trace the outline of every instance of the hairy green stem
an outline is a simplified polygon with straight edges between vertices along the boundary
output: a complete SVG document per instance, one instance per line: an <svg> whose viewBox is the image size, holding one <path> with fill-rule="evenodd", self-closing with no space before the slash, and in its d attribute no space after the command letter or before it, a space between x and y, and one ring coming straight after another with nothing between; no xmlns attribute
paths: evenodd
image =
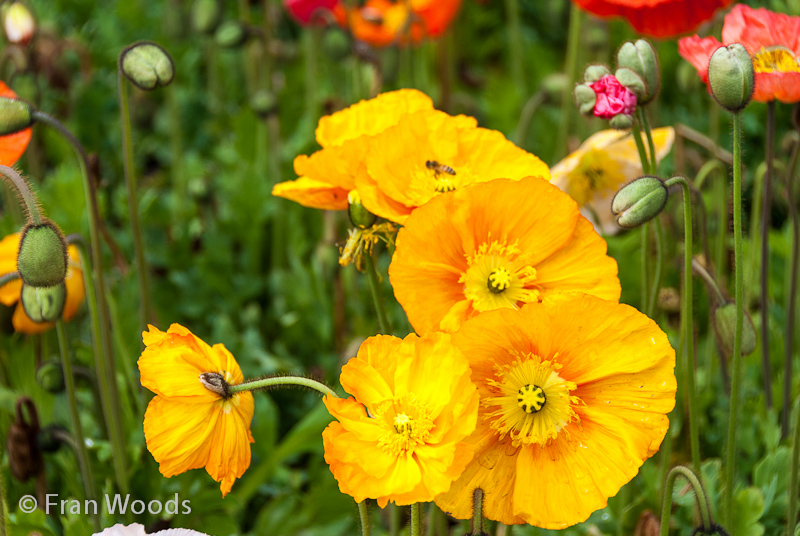
<svg viewBox="0 0 800 536"><path fill-rule="evenodd" d="M506 17L509 45L509 54L511 66L512 81L520 95L524 97L527 93L527 88L524 70L524 61L522 37L520 17L520 9L519 0L505 0Z"/></svg>
<svg viewBox="0 0 800 536"><path fill-rule="evenodd" d="M726 300L721 290L716 281L702 264L698 261L693 259L692 264L693 271L699 275L704 280L714 296L716 303L721 306L725 304Z"/></svg>
<svg viewBox="0 0 800 536"><path fill-rule="evenodd" d="M7 273L0 276L0 288L7 284L20 278L19 272L14 272Z"/></svg>
<svg viewBox="0 0 800 536"><path fill-rule="evenodd" d="M364 501L357 503L358 510L362 536L370 536L370 526L368 505L366 499Z"/></svg>
<svg viewBox="0 0 800 536"><path fill-rule="evenodd" d="M648 116L644 107L639 107L638 110L641 120L643 129L645 133L648 143L650 162L650 174L656 174L657 172L658 162Z"/></svg>
<svg viewBox="0 0 800 536"><path fill-rule="evenodd" d="M727 179L727 171L724 165L720 160L714 159L704 164L700 169L695 177L694 186L696 190L700 191L707 178L715 171L718 178L717 185L718 190L714 196L719 204L716 245L714 252L714 266L716 270L720 274L724 272L726 241L728 226L728 203L726 183Z"/></svg>
<svg viewBox="0 0 800 536"><path fill-rule="evenodd" d="M59 345L66 393L76 446L76 454L84 486L85 498L94 501L96 497L94 478L87 451L84 433L80 420L80 414L77 403L75 383L68 348L66 332L63 320L59 319L56 323L56 329ZM94 528L99 531L101 527L100 519L96 513L91 517Z"/></svg>
<svg viewBox="0 0 800 536"><path fill-rule="evenodd" d="M371 252L364 255L371 294L376 311L379 327L382 334L389 334L391 330L380 294L380 290L379 277L377 269L377 264Z"/></svg>
<svg viewBox="0 0 800 536"><path fill-rule="evenodd" d="M795 422L792 451L790 481L788 492L787 523L786 536L794 536L796 523L798 496L798 481L800 470L800 410L797 411Z"/></svg>
<svg viewBox="0 0 800 536"><path fill-rule="evenodd" d="M116 379L116 369L111 344L111 330L106 299L107 295L105 285L100 238L100 216L97 201L96 181L85 149L78 139L61 123L50 115L40 111L34 111L32 115L34 120L47 125L59 133L73 148L77 155L84 183L84 193L89 211L89 222L91 253L91 270L87 269L84 273L92 323L93 341L100 341L99 348L95 342L94 354L101 390L102 409L111 445L115 475L120 492L124 494L129 490L126 464L124 436ZM84 266L89 267L88 256L84 248L82 252ZM79 248L84 244L78 243Z"/></svg>
<svg viewBox="0 0 800 536"><path fill-rule="evenodd" d="M127 191L130 224L133 237L135 258L139 288L139 305L140 327L142 331L146 330L149 321L150 307L144 246L138 212L139 207L133 158L132 135L127 83L121 68L118 71L118 81L119 101L121 117L124 173Z"/></svg>
<svg viewBox="0 0 800 536"><path fill-rule="evenodd" d="M473 493L473 508L472 531L472 536L480 536L484 531L483 507L484 495L482 488L476 488Z"/></svg>
<svg viewBox="0 0 800 536"><path fill-rule="evenodd" d="M694 469L699 475L700 469L700 459L698 419L695 384L694 327L693 320L693 291L692 268L693 235L692 202L691 190L688 181L683 177L677 176L665 181L665 186L669 187L675 184L680 184L683 190L685 244L684 259L684 289L682 299L682 321L685 340L686 362L686 379L689 403L690 421L691 454Z"/></svg>
<svg viewBox="0 0 800 536"><path fill-rule="evenodd" d="M794 349L794 338L796 307L797 279L800 262L800 218L795 203L793 181L800 152L800 140L795 145L792 155L791 162L786 175L786 195L792 229L790 281L786 307L787 313L787 322L785 330L784 359L784 380L782 418L782 438L788 437L791 406L792 374L792 364Z"/></svg>
<svg viewBox="0 0 800 536"><path fill-rule="evenodd" d="M645 314L651 318L654 313L658 298L658 294L661 284L663 257L662 252L664 248L664 238L663 227L660 218L656 217L653 221L653 226L655 231L656 251L655 268L653 278L653 284L650 293L650 298L647 304Z"/></svg>
<svg viewBox="0 0 800 536"><path fill-rule="evenodd" d="M742 228L741 139L742 135L741 120L741 114L737 111L733 116L733 170L734 254L735 276L735 305L736 309L731 387L730 412L728 427L727 448L725 466L725 487L724 510L726 514L726 525L731 527L734 489L736 454L736 439L740 384L741 380L741 354L744 311L742 251Z"/></svg>
<svg viewBox="0 0 800 536"><path fill-rule="evenodd" d="M38 205L38 201L25 180L11 167L0 165L0 176L6 179L6 183L13 189L24 206L25 206L28 218L33 225L38 225L42 223L43 218Z"/></svg>
<svg viewBox="0 0 800 536"><path fill-rule="evenodd" d="M762 371L766 406L768 410L773 408L772 379L769 346L769 307L768 300L769 268L769 234L771 215L773 165L774 158L775 116L775 100L768 102L768 114L766 134L766 157L767 169L764 181L761 230L761 256L760 299L761 321L761 341Z"/></svg>
<svg viewBox="0 0 800 536"><path fill-rule="evenodd" d="M410 536L422 536L421 526L422 524L421 507L421 503L413 503L410 508Z"/></svg>
<svg viewBox="0 0 800 536"><path fill-rule="evenodd" d="M570 3L570 12L566 58L565 72L567 79L562 94L559 125L556 138L553 161L557 161L566 154L568 136L574 102L572 96L575 84L578 55L580 45L582 13L575 3Z"/></svg>
<svg viewBox="0 0 800 536"><path fill-rule="evenodd" d="M246 381L236 385L229 386L230 391L234 393L244 391L250 391L281 386L299 386L313 389L324 395L329 395L333 397L337 397L335 392L320 382L309 378L293 376L277 376L268 378Z"/></svg>
<svg viewBox="0 0 800 536"><path fill-rule="evenodd" d="M662 536L668 536L669 529L673 490L675 481L678 476L683 476L690 484L694 490L698 507L700 512L704 533L710 533L711 527L711 517L710 510L706 495L698 478L696 473L686 467L680 466L676 466L671 469L668 475L663 495L660 534Z"/></svg>

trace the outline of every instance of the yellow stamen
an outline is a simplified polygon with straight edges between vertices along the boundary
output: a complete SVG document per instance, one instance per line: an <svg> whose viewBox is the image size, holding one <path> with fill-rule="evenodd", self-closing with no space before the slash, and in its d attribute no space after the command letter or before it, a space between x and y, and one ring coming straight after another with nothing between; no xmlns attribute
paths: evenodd
<svg viewBox="0 0 800 536"><path fill-rule="evenodd" d="M429 412L425 405L417 402L412 394L407 394L398 398L384 401L376 405L371 412L373 416L381 422L384 430L383 434L379 440L379 445L385 450L394 454L404 453L426 442L434 425Z"/></svg>
<svg viewBox="0 0 800 536"><path fill-rule="evenodd" d="M536 276L536 270L528 261L529 255L521 252L516 242L510 245L495 241L482 244L474 254L467 259L469 267L459 278L459 282L464 284L464 296L472 302L472 307L480 312L502 308L517 308L526 303L538 301L539 291L533 287Z"/></svg>
<svg viewBox="0 0 800 536"><path fill-rule="evenodd" d="M605 151L594 149L584 154L578 164L567 176L568 181L567 192L577 203L581 208L596 196L610 193L619 189L626 179L620 169L620 165Z"/></svg>
<svg viewBox="0 0 800 536"><path fill-rule="evenodd" d="M452 191L456 189L454 182L451 177L447 176L440 175L435 178L435 184L434 188L436 192L442 193Z"/></svg>
<svg viewBox="0 0 800 536"><path fill-rule="evenodd" d="M800 63L791 50L785 47L778 46L766 48L762 47L753 58L754 72L759 73L786 72L800 72Z"/></svg>

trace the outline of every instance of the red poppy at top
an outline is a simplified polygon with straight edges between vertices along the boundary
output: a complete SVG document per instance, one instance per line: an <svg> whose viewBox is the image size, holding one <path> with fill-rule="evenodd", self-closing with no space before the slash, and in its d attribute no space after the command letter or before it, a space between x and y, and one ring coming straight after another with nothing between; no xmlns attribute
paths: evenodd
<svg viewBox="0 0 800 536"><path fill-rule="evenodd" d="M0 136L0 165L13 166L19 159L25 151L30 141L32 134L31 128L27 128L23 130L9 135ZM0 97L16 99L18 95L0 80Z"/></svg>
<svg viewBox="0 0 800 536"><path fill-rule="evenodd" d="M326 12L332 16L333 9L339 4L339 0L284 0L284 6L291 16L299 23L303 25L308 25L314 23L324 23L324 17Z"/></svg>
<svg viewBox="0 0 800 536"><path fill-rule="evenodd" d="M734 0L572 0L576 5L593 14L602 17L610 17L617 16L625 18L641 34L658 38L667 38L693 31L702 23L712 18L716 11L731 4Z"/></svg>
<svg viewBox="0 0 800 536"><path fill-rule="evenodd" d="M745 46L753 59L755 75L755 88L753 99L760 102L766 102L776 100L787 103L800 102L800 63L798 59L800 52L800 18L770 11L764 8L754 9L742 4L737 4L725 18L722 33L722 43L714 37L701 38L694 36L679 40L679 54L693 65L704 82L708 84L708 67L711 55L717 48L734 43L740 43Z"/></svg>
<svg viewBox="0 0 800 536"><path fill-rule="evenodd" d="M386 46L397 43L419 42L426 38L436 38L444 32L458 13L462 0L367 0L362 6L349 10L344 2L340 2L335 9L336 20L344 27L348 27L355 38L375 46Z"/></svg>

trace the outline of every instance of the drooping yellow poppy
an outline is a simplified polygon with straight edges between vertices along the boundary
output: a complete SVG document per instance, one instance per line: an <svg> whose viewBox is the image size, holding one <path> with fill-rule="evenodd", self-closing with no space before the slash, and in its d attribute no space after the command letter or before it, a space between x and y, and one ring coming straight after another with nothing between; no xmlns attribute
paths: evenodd
<svg viewBox="0 0 800 536"><path fill-rule="evenodd" d="M476 119L465 116L449 116L443 112L429 110L406 115L371 141L365 164L356 176L356 185L365 207L375 214L398 223L404 223L413 210L445 192L461 189L471 184L502 178L516 180L533 175L549 181L550 174L546 165L537 157L519 148L498 132L478 127Z"/></svg>
<svg viewBox="0 0 800 536"><path fill-rule="evenodd" d="M404 115L427 109L433 109L432 101L427 95L415 89L404 89L381 94L373 99L362 101L336 113L321 118L316 131L316 140L324 148L310 155L300 155L293 160L298 179L275 184L272 194L294 201L306 207L331 210L343 210L348 208L347 193L355 188L355 176L364 162L370 138L397 123Z"/></svg>
<svg viewBox="0 0 800 536"><path fill-rule="evenodd" d="M546 298L542 303L524 305L520 310L504 309L488 312L466 322L452 340L466 354L481 397L478 426L468 441L476 451L474 459L448 492L436 498L437 506L459 519L472 517L472 491L477 488L484 490L484 516L508 525L526 523L549 529L561 529L585 520L636 475L643 462L657 451L670 425L666 415L675 406L675 352L657 324L631 307L576 292Z"/></svg>
<svg viewBox="0 0 800 536"><path fill-rule="evenodd" d="M414 211L398 234L396 250L389 269L390 280L396 297L417 333L426 333L439 330L454 332L468 319L482 312L500 308L519 308L524 304L538 301L550 294L571 291L582 291L605 299L618 300L621 292L616 261L606 254L606 243L579 213L575 201L545 180L532 177L516 181L501 179L475 185L439 196Z"/></svg>
<svg viewBox="0 0 800 536"><path fill-rule="evenodd" d="M85 298L84 273L81 266L79 252L76 246L71 245L67 248L69 256L67 274L65 279L66 289L66 299L62 315L63 320L68 321L75 317ZM28 317L21 302L22 281L18 279L0 287L0 303L8 307L17 304L12 317L12 324L15 331L31 335L41 333L53 328L55 324L51 322L37 323ZM17 258L21 233L14 233L3 238L0 242L0 276L17 271Z"/></svg>
<svg viewBox="0 0 800 536"><path fill-rule="evenodd" d="M149 403L144 420L144 430L147 447L159 465L160 474L168 478L192 469L205 468L211 477L219 483L223 497L230 491L235 480L243 475L251 460L250 443L254 442L250 429L254 408L253 394L247 391L222 395L207 388L201 381L201 375L211 373L230 386L243 382L243 375L233 355L221 344L210 346L182 326L173 323L165 333L152 326L143 335L145 348L138 362L142 385L157 394Z"/></svg>
<svg viewBox="0 0 800 536"><path fill-rule="evenodd" d="M616 234L620 229L611 210L611 205L614 195L622 186L643 174L640 158L632 134L611 129L598 132L586 139L580 148L562 160L551 169L552 183L570 195L577 202L582 214L594 224L597 230L606 234ZM657 161L661 161L670 151L676 134L671 126L652 130ZM643 134L642 141L647 147L647 142Z"/></svg>
<svg viewBox="0 0 800 536"><path fill-rule="evenodd" d="M449 334L436 333L422 338L412 334L403 339L382 335L369 338L361 346L356 356L342 368L341 385L352 397L345 399L325 396L324 403L337 422L331 423L323 433L325 459L339 484L340 490L360 502L367 498L375 499L382 508L390 501L403 505L429 501L447 490L471 459L473 453L462 441L475 430L478 407L478 393L471 381L466 358L452 343Z"/></svg>

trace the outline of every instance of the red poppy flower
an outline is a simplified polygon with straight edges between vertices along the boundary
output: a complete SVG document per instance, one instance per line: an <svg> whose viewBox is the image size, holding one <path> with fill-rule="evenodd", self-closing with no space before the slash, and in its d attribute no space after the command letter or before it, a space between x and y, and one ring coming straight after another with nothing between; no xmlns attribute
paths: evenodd
<svg viewBox="0 0 800 536"><path fill-rule="evenodd" d="M693 36L679 40L679 53L694 66L705 83L708 83L708 66L710 57L718 47L738 42L744 45L753 58L755 74L755 91L752 99L761 102L768 102L776 99L782 102L791 103L800 101L800 18L770 11L764 8L754 9L742 4L737 4L725 18L722 34L722 43L713 37L703 38Z"/></svg>
<svg viewBox="0 0 800 536"><path fill-rule="evenodd" d="M0 165L13 166L19 159L25 151L30 141L32 132L30 127L18 132L0 137ZM4 83L0 80L0 97L13 98L17 98L17 94Z"/></svg>
<svg viewBox="0 0 800 536"><path fill-rule="evenodd" d="M593 14L602 17L620 16L626 19L639 32L645 35L660 38L667 38L695 30L702 23L712 18L716 11L731 4L734 0L572 0L576 5Z"/></svg>
<svg viewBox="0 0 800 536"><path fill-rule="evenodd" d="M319 23L323 22L321 16L326 12L332 12L335 7L339 4L339 0L284 0L283 4L290 15L300 24L305 26L314 23Z"/></svg>
<svg viewBox="0 0 800 536"><path fill-rule="evenodd" d="M462 0L367 0L363 6L349 11L343 3L339 3L335 9L336 18L342 26L349 27L355 38L377 46L386 46L396 43L418 42L427 37L434 38L442 34L457 14Z"/></svg>

